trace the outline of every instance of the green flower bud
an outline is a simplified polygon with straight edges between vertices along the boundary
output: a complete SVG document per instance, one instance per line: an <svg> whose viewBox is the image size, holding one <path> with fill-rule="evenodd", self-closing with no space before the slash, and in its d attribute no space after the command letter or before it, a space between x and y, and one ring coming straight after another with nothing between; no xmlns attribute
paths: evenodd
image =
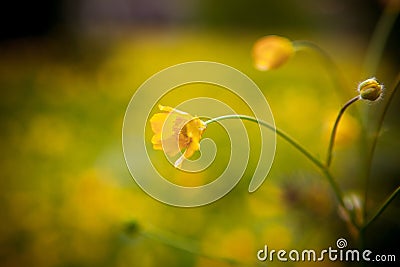
<svg viewBox="0 0 400 267"><path fill-rule="evenodd" d="M366 100L373 101L377 101L375 100L379 99L382 94L384 87L383 85L378 82L376 78L370 78L360 83L358 87L358 90L360 94L360 98Z"/></svg>

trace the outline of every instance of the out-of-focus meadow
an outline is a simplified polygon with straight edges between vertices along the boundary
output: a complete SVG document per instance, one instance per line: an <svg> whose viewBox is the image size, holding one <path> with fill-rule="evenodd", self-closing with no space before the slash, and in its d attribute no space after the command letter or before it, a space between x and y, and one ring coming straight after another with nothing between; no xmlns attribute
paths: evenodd
<svg viewBox="0 0 400 267"><path fill-rule="evenodd" d="M277 125L300 142L321 159L325 157L329 134L338 110L345 101L356 94L357 83L362 79L363 62L369 39L382 8L380 2L346 1L288 1L287 5L249 1L194 1L190 4L183 1L133 1L99 2L87 0L58 2L56 6L28 6L33 10L27 15L12 3L9 8L17 17L8 14L0 45L0 121L1 125L0 188L0 266L258 266L256 252L267 244L270 249L321 249L333 246L338 238L345 237L352 248L357 246L345 222L338 214L337 203L327 181L309 161L278 137L276 155L270 174L259 190L251 194L246 191L259 154L252 155L244 176L232 192L216 202L200 208L178 208L165 205L151 198L139 188L130 175L125 163L121 143L122 124L126 107L135 91L150 76L167 67L187 61L202 60L221 62L238 69L255 81L269 102ZM350 108L340 125L332 170L343 191L364 194L365 184L362 160L362 132L374 127L380 110L379 103L368 104L360 101ZM310 40L325 48L338 64L348 85L343 92L336 89L322 59L314 52L299 52L280 69L268 72L257 71L252 64L251 49L256 39L269 34L283 35L291 39ZM400 99L397 95L388 111L373 163L369 191L368 211L372 213L399 184L400 168L400 154L398 107ZM366 246L375 251L398 252L400 203L397 197L366 233ZM399 68L399 30L398 22L390 37L377 76L389 89ZM209 177L200 177L201 182L183 180L179 173L171 168L175 182L194 186L208 181ZM227 143L226 135L213 136L211 131L207 136L213 139L223 154ZM176 99L197 97L199 90L195 89L177 92ZM258 133L255 125L245 121L250 136ZM165 160L159 150L151 153L155 160ZM346 266L345 262L326 262L324 266ZM225 167L222 159L214 168L216 173ZM297 266L302 264L274 262L278 266ZM256 139L251 141L252 149L258 151ZM226 101L236 106L235 99L226 97ZM173 94L165 97L173 100Z"/></svg>

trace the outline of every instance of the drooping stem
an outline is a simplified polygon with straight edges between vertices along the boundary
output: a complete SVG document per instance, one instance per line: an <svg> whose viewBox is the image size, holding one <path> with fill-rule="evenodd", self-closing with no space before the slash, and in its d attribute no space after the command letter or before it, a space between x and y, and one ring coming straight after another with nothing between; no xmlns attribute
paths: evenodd
<svg viewBox="0 0 400 267"><path fill-rule="evenodd" d="M234 114L236 115L226 115L211 119L205 122L206 125L210 124L210 123L224 120L229 119L239 119L251 121L263 126L273 131L289 143L310 160L319 168L322 169L325 167L322 162L321 162L306 149L291 137L283 131L266 122L247 115L238 115Z"/></svg>
<svg viewBox="0 0 400 267"><path fill-rule="evenodd" d="M297 40L293 41L293 45L296 51L309 50L316 52L321 58L331 78L337 93L338 92L342 92L342 96L348 97L349 93L347 90L347 86L345 81L338 67L330 55L326 51L316 44L310 41L304 40Z"/></svg>
<svg viewBox="0 0 400 267"><path fill-rule="evenodd" d="M335 195L340 205L344 206L343 195L339 187L328 170L325 165L310 152L303 146L290 136L282 130L273 126L273 125L269 123L250 116L244 115L239 115L235 114L233 115L226 115L211 119L205 122L206 126L211 123L220 121L228 119L240 119L249 121L254 122L271 130L276 132L276 134L282 138L295 148L318 167L322 172L327 179L334 192Z"/></svg>
<svg viewBox="0 0 400 267"><path fill-rule="evenodd" d="M328 148L327 152L326 165L329 169L332 159L332 153L335 141L337 131L340 120L345 111L349 106L361 98L358 95L347 102L340 110L337 117L331 132L331 134Z"/></svg>
<svg viewBox="0 0 400 267"><path fill-rule="evenodd" d="M166 231L159 229L155 226L151 226L150 229L139 229L137 233L145 238L153 240L158 242L169 247L195 255L199 257L207 258L208 259L226 263L230 265L239 266L245 266L249 265L253 266L253 264L246 264L248 263L238 261L238 260L216 255L210 254L205 252L200 249L199 245L189 240L172 234Z"/></svg>
<svg viewBox="0 0 400 267"><path fill-rule="evenodd" d="M374 156L378 138L380 135L381 129L383 125L384 120L390 105L393 99L395 94L399 88L400 86L400 73L398 73L394 85L393 90L390 92L380 117L378 121L378 124L374 134L372 138L371 147L370 152L369 150L366 166L368 166L366 177L365 192L364 199L364 203L367 203L368 198L369 186L370 176L372 165L372 163ZM364 214L365 217L368 214Z"/></svg>
<svg viewBox="0 0 400 267"><path fill-rule="evenodd" d="M399 13L399 8L395 7L397 0L389 0L376 26L371 39L368 47L364 65L364 75L367 77L376 75L376 71L383 53L386 42L393 26Z"/></svg>
<svg viewBox="0 0 400 267"><path fill-rule="evenodd" d="M400 191L400 185L386 200L382 205L370 219L364 224L362 228L364 230L374 221L379 217L391 202L397 195Z"/></svg>

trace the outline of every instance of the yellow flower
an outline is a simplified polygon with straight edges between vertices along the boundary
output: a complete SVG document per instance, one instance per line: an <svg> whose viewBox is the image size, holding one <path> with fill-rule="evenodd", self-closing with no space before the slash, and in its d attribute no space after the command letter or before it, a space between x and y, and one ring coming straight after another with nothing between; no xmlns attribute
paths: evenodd
<svg viewBox="0 0 400 267"><path fill-rule="evenodd" d="M269 35L264 37L260 39L254 44L253 49L253 56L255 67L259 70L264 71L278 68L283 64L293 55L295 51L292 43L289 39L282 37L273 35Z"/></svg>
<svg viewBox="0 0 400 267"><path fill-rule="evenodd" d="M199 143L203 133L205 131L206 127L205 123L197 117L195 117L185 112L166 106L159 105L159 109L164 112L160 113L156 113L150 120L151 127L154 133L154 135L151 140L154 150L162 150L170 156L174 156L184 149L185 150L181 157L174 163L175 167L180 167L184 159L190 158L196 151L200 149L200 145Z"/></svg>

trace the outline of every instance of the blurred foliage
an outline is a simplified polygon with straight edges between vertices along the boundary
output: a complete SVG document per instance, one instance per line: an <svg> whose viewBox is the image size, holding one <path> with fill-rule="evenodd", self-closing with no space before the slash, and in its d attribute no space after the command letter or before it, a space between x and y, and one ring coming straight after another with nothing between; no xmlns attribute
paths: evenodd
<svg viewBox="0 0 400 267"><path fill-rule="evenodd" d="M278 138L276 158L268 178L258 191L249 195L246 190L258 157L253 155L243 178L230 194L216 202L201 208L186 209L167 206L149 197L134 183L125 165L121 144L121 131L124 112L134 91L149 77L162 69L181 62L196 60L217 61L239 69L255 81L269 101L277 126L285 130L319 156L324 158L330 128L343 100L332 83L318 56L312 53L300 52L278 71L264 73L254 70L250 53L253 43L261 35L250 31L201 31L142 28L108 39L103 36L90 38L46 38L4 42L0 48L0 113L2 153L0 157L0 266L257 266L256 252L266 244L273 249L315 249L333 246L339 237L347 237L352 248L356 246L339 216L332 193L326 182L312 165L290 146ZM375 209L398 183L400 150L398 119L396 115L399 102L398 95L390 110L374 161L369 208ZM360 178L360 152L357 145L363 126L357 118L357 111L364 108L354 108L346 114L339 129L334 168L339 183L348 191L362 192L364 183ZM344 36L346 47L333 36L316 39L333 53L350 85L347 90L352 94L359 75L365 44L350 36ZM395 249L398 245L400 204L397 199L368 232L367 246L372 250L384 247ZM201 88L189 88L182 94L179 90L159 101L172 106L182 98L188 98L202 94ZM208 181L209 177L199 177L200 181L187 181L184 175L175 174L174 182L192 186ZM206 134L223 147L227 141L216 127ZM246 111L246 107L234 97L215 92L213 96L219 97ZM382 81L389 85L392 72L390 59L385 65L389 73ZM257 133L257 126L245 121L249 134ZM152 158L164 160L160 151L153 151ZM345 264L324 262L324 266L340 266ZM225 161L221 159L215 169L223 168ZM251 140L251 146L257 151L257 140ZM367 106L372 118L375 106ZM167 171L165 164L161 163L160 169ZM275 262L277 266L291 264ZM304 39L313 37L304 33ZM302 35L298 31L291 36ZM295 264L307 266L311 263Z"/></svg>

